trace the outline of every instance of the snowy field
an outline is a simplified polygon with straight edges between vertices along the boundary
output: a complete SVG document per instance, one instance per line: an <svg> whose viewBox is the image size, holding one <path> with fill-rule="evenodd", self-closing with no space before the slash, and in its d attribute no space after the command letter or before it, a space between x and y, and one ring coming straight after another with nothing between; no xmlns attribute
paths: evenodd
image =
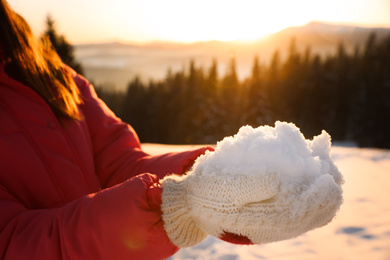
<svg viewBox="0 0 390 260"><path fill-rule="evenodd" d="M390 150L366 149L340 145L333 145L332 150L332 156L335 163L345 178L344 191L344 202L334 220L326 226L309 232L297 238L265 245L239 246L227 243L212 237L209 237L199 245L189 248L182 249L170 259L175 260L193 259L202 260L241 260L264 259L280 260L284 259L297 260L390 260ZM182 146L151 144L143 144L141 148L152 154L191 149L197 146Z"/></svg>

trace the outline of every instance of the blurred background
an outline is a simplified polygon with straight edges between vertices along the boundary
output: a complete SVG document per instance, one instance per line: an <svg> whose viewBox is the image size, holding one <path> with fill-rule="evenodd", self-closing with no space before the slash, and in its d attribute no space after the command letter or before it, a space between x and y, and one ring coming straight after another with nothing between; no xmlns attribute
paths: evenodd
<svg viewBox="0 0 390 260"><path fill-rule="evenodd" d="M273 125L276 120L294 122L308 139L318 134L324 129L331 134L334 141L350 142L362 147L390 148L390 0L329 0L325 1L301 0L292 1L277 0L273 1L251 0L230 1L210 0L185 1L171 0L160 1L154 0L85 0L81 1L37 0L8 0L11 6L26 19L38 37L48 36L63 60L93 83L99 95L116 114L135 128L142 142L177 144L191 144L214 143L226 136L235 134L242 125Z"/></svg>

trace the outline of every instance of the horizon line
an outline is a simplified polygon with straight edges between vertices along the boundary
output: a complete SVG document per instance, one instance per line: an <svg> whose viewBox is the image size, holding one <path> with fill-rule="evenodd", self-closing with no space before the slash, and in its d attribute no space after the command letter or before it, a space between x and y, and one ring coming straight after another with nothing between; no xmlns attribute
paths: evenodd
<svg viewBox="0 0 390 260"><path fill-rule="evenodd" d="M172 40L162 39L154 39L142 41L132 40L114 39L110 39L99 41L81 42L71 43L74 45L93 45L114 44L131 45L140 46L140 47L149 45L158 44L169 44L190 45L195 44L215 42L222 43L236 43L248 44L256 42L261 41L271 36L279 33L286 30L296 28L302 28L307 27L314 24L319 24L327 26L354 28L364 29L371 30L385 30L390 29L390 25L372 25L355 23L341 22L332 22L316 20L313 20L302 25L294 26L289 26L277 31L278 32L268 33L262 36L249 40L242 39L226 40L211 39L207 40L189 41Z"/></svg>

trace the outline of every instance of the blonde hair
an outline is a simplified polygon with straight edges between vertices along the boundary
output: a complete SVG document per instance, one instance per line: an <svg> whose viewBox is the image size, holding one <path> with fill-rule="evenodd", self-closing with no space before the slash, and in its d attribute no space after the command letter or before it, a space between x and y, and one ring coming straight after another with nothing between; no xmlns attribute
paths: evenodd
<svg viewBox="0 0 390 260"><path fill-rule="evenodd" d="M35 38L27 22L19 15L13 11L5 0L0 0L0 41L5 53L6 66L12 66L15 71L14 79L24 83L36 91L49 105L57 117L62 117L72 119L80 119L80 114L77 105L82 103L80 96L79 91L71 75L71 72L65 67L57 53L53 49L48 39L41 41Z"/></svg>

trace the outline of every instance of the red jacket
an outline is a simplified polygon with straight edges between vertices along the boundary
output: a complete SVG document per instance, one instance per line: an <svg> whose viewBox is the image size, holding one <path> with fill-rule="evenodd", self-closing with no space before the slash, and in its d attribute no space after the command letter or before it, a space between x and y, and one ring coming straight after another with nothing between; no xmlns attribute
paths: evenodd
<svg viewBox="0 0 390 260"><path fill-rule="evenodd" d="M158 156L152 156L142 151L137 135L131 127L118 119L96 95L91 85L83 78L75 74L74 79L81 92L84 103L79 107L84 119L80 121L64 120L59 121L41 97L28 87L8 77L4 72L4 66L0 64L0 259L94 259L161 259L169 257L178 250L168 239L162 225L160 209L161 197L161 188L150 188L157 179L169 173L181 174L191 166L196 157L203 153L207 148L178 153L170 153Z"/></svg>

